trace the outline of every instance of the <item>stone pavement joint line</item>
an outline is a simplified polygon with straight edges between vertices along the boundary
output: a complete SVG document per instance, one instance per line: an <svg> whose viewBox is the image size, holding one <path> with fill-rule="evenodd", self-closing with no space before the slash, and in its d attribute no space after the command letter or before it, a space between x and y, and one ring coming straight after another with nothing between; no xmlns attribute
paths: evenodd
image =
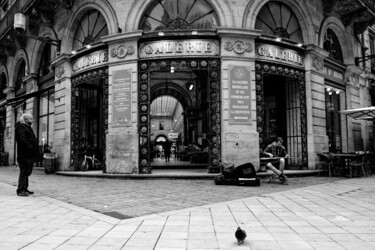
<svg viewBox="0 0 375 250"><path fill-rule="evenodd" d="M365 178L347 179L340 181L283 191L259 196L189 208L124 220L120 220L51 198L40 195L21 197L15 195L14 187L0 182L0 249L24 249L28 250L53 249L135 249L149 250L175 249L289 249L375 249L375 192L374 177ZM243 245L237 245L234 233L238 225L248 233Z"/></svg>

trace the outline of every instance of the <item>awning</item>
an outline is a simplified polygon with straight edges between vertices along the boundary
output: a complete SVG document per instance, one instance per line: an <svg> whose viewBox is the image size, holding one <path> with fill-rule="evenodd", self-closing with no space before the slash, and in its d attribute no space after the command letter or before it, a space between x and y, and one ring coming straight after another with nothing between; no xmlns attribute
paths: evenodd
<svg viewBox="0 0 375 250"><path fill-rule="evenodd" d="M375 106L370 106L372 107L359 108L355 109L343 110L339 111L339 113L346 115L353 118L357 120L375 120Z"/></svg>
<svg viewBox="0 0 375 250"><path fill-rule="evenodd" d="M44 89L43 89L26 94L21 95L14 98L7 99L7 105L16 106L21 103L25 101L30 98L40 95L42 93L52 89L54 87L49 87Z"/></svg>

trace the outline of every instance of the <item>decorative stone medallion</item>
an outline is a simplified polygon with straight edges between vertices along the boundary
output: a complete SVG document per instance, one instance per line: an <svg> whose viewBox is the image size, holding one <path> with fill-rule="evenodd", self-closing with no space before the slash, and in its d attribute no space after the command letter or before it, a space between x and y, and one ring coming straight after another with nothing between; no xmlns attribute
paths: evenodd
<svg viewBox="0 0 375 250"><path fill-rule="evenodd" d="M131 55L132 54L135 52L134 46L130 45L120 44L117 48L113 48L110 53L111 55L111 57L115 57L122 58L126 57L127 54Z"/></svg>
<svg viewBox="0 0 375 250"><path fill-rule="evenodd" d="M320 71L322 71L324 67L324 63L322 58L316 56L313 58L312 65L315 69L315 70Z"/></svg>
<svg viewBox="0 0 375 250"><path fill-rule="evenodd" d="M55 76L58 78L60 78L64 73L64 67L62 66L60 66L56 68L55 72Z"/></svg>
<svg viewBox="0 0 375 250"><path fill-rule="evenodd" d="M33 83L29 82L28 84L27 82L26 89L26 93L30 93L33 89Z"/></svg>
<svg viewBox="0 0 375 250"><path fill-rule="evenodd" d="M245 52L251 52L253 49L250 43L245 43L242 41L237 41L233 42L229 41L225 43L224 48L229 51L233 51L238 54L242 54Z"/></svg>

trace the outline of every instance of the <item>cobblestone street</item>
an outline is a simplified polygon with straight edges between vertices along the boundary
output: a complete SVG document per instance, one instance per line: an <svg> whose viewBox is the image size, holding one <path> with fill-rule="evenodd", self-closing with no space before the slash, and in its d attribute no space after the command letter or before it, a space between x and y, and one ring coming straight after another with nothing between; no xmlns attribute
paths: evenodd
<svg viewBox="0 0 375 250"><path fill-rule="evenodd" d="M344 178L336 177L315 177L317 176L289 178L289 185L281 185L278 183L267 183L265 179L261 179L261 187L229 186L216 186L212 180L202 179L113 179L78 177L70 177L55 175L46 175L40 170L35 170L30 178L30 190L35 191L35 195L43 195L85 208L112 216L121 219L136 217L157 213L161 213L175 210L250 197L255 196L260 196L276 192L299 188L342 180ZM16 196L16 189L19 171L17 167L0 167L0 182L14 186L14 193Z"/></svg>

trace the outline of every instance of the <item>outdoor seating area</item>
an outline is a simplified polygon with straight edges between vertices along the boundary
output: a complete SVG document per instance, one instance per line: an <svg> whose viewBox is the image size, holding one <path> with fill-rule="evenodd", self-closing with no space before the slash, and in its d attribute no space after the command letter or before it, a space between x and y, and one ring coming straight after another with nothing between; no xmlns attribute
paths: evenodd
<svg viewBox="0 0 375 250"><path fill-rule="evenodd" d="M345 176L350 178L357 177L367 177L372 175L372 170L370 169L375 167L375 154L368 152L354 152L352 153L319 153L317 154L319 161L320 170L324 171L329 176Z"/></svg>

